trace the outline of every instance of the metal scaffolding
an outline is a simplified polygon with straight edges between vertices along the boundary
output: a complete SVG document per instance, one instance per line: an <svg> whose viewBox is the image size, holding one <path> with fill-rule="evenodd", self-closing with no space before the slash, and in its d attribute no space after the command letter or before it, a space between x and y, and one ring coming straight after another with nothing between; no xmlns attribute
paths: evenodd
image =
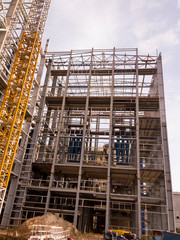
<svg viewBox="0 0 180 240"><path fill-rule="evenodd" d="M165 113L161 56L145 56L139 55L137 49L99 49L59 52L47 52L46 57L42 56L42 62L46 60L47 71L43 86L40 91L39 98L36 104L37 112L32 122L22 167L18 180L18 187L15 195L11 199L12 206L10 209L8 204L2 222L6 225L17 225L25 219L43 214L48 211L53 212L72 222L83 232L112 229L120 229L129 230L141 236L153 234L154 231L174 230L174 222L172 202L172 195ZM42 74L43 63L39 70L39 79Z"/></svg>
<svg viewBox="0 0 180 240"><path fill-rule="evenodd" d="M12 194L11 188L13 187L13 191L16 191L18 177L21 171L22 161L28 138L29 131L32 119L32 115L35 107L36 100L31 100L31 109L28 109L28 103L30 95L36 98L37 92L37 83L34 79L38 58L41 48L41 41L50 4L50 0L43 0L21 1L23 0L15 1L0 2L0 52L1 56L0 63L0 86L1 92L0 96L3 97L0 112L0 193L0 213L3 206L6 192L10 178L10 174L15 175L16 180L14 181L9 189L10 195ZM36 93L31 95L32 85ZM14 168L12 172L13 162L14 164ZM23 126L22 134L21 131Z"/></svg>
<svg viewBox="0 0 180 240"><path fill-rule="evenodd" d="M0 86L1 94L3 94L8 82L8 81L14 61L16 53L20 43L22 34L25 29L28 25L29 24L28 15L32 6L32 4L33 0L23 1L25 0L9 0L5 1L1 1L0 6L0 56L1 54L0 63Z"/></svg>

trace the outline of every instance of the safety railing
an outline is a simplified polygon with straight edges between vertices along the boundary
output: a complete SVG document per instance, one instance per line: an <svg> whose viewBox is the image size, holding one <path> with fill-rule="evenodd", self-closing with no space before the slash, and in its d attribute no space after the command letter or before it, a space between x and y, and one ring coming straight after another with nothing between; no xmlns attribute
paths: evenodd
<svg viewBox="0 0 180 240"><path fill-rule="evenodd" d="M94 179L92 180L81 180L81 183L80 190L85 191L89 191L98 192L105 193L107 189L107 182L106 180Z"/></svg>
<svg viewBox="0 0 180 240"><path fill-rule="evenodd" d="M54 180L52 184L52 187L56 188L69 189L77 189L78 182L73 180L62 181L64 180L60 181Z"/></svg>
<svg viewBox="0 0 180 240"><path fill-rule="evenodd" d="M37 179L31 179L28 183L28 185L40 187L46 187L44 186L48 187L49 185L49 180Z"/></svg>

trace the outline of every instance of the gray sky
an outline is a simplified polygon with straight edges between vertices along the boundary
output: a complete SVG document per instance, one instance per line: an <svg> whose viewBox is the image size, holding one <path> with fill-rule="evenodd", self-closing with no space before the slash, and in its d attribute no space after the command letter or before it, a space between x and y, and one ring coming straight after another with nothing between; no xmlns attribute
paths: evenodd
<svg viewBox="0 0 180 240"><path fill-rule="evenodd" d="M49 51L58 51L76 49L105 48L134 48L138 47L140 54L151 54L155 55L157 51L162 53L166 104L166 109L168 128L170 154L173 189L175 191L180 191L180 159L179 155L180 145L180 95L180 70L179 72L180 64L179 60L180 54L180 0L52 0L44 36L44 41L50 37Z"/></svg>

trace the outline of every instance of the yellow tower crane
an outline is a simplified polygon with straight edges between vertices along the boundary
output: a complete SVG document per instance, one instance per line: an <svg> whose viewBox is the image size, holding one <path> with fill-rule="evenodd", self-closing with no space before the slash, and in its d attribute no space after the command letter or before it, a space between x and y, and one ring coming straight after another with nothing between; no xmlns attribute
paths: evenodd
<svg viewBox="0 0 180 240"><path fill-rule="evenodd" d="M22 127L26 112L27 106L34 77L38 59L41 47L41 41L50 4L51 0L32 0L31 8L29 12L28 19L25 29L22 35L18 50L17 51L14 63L2 104L0 111L0 212L1 212L6 192L8 185L19 139L21 132Z"/></svg>

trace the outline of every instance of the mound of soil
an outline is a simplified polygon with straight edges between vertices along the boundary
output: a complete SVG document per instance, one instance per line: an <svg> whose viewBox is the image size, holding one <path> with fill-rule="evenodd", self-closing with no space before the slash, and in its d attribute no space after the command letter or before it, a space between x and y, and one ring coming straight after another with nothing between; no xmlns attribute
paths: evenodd
<svg viewBox="0 0 180 240"><path fill-rule="evenodd" d="M81 238L81 234L70 222L66 221L62 218L58 217L58 216L51 213L46 213L46 214L26 220L23 224L19 225L17 229L16 229L18 237L25 238L26 238L30 237L31 233L31 229L30 231L32 225L45 225L61 227L64 229L62 230L69 230L70 232L70 237L73 237L71 238L76 239Z"/></svg>

